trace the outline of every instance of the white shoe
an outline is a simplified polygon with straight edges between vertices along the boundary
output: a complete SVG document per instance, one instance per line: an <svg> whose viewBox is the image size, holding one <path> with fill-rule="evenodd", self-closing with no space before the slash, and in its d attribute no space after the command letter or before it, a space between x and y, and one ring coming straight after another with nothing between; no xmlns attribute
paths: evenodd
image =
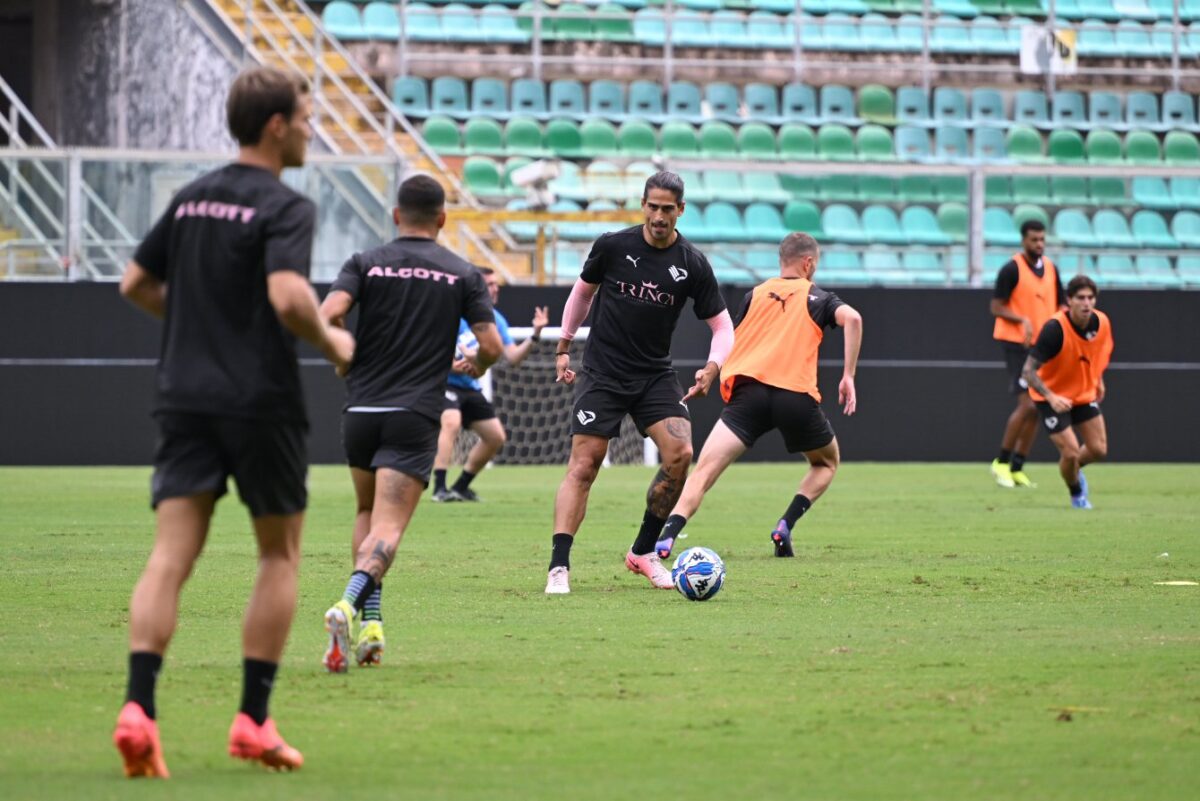
<svg viewBox="0 0 1200 801"><path fill-rule="evenodd" d="M631 571L646 576L654 587L660 589L672 589L674 585L670 572L662 563L655 552L639 556L629 552L625 559L625 566Z"/></svg>
<svg viewBox="0 0 1200 801"><path fill-rule="evenodd" d="M549 571L545 590L545 594L570 594L569 579L569 568L560 566L554 568Z"/></svg>

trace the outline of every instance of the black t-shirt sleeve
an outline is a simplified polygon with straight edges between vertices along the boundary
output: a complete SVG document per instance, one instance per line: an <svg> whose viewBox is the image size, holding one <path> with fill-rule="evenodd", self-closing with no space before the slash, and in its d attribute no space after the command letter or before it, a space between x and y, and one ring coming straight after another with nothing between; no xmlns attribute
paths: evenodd
<svg viewBox="0 0 1200 801"><path fill-rule="evenodd" d="M362 279L357 253L346 261L330 288L330 292L339 290L345 292L355 299L359 297Z"/></svg>
<svg viewBox="0 0 1200 801"><path fill-rule="evenodd" d="M811 295L815 298L810 300L808 304L809 315L821 329L838 327L835 315L838 308L846 304L834 293L818 289L814 287L811 291Z"/></svg>
<svg viewBox="0 0 1200 801"><path fill-rule="evenodd" d="M461 316L470 326L481 323L494 322L495 318L492 305L485 281L481 273L473 270L470 275L463 278L464 285L463 292L463 307Z"/></svg>
<svg viewBox="0 0 1200 801"><path fill-rule="evenodd" d="M177 205L173 202L156 223L136 250L133 260L146 271L160 280L166 280L170 233Z"/></svg>
<svg viewBox="0 0 1200 801"><path fill-rule="evenodd" d="M590 284L598 284L602 283L607 267L607 240L610 234L604 234L595 241L582 267L580 278Z"/></svg>
<svg viewBox="0 0 1200 801"><path fill-rule="evenodd" d="M734 321L735 329L744 320L749 311L753 297L754 291L750 290L745 295L735 318Z"/></svg>
<svg viewBox="0 0 1200 801"><path fill-rule="evenodd" d="M1030 353L1041 363L1045 363L1054 358L1062 350L1064 332L1058 320L1052 318L1044 324Z"/></svg>
<svg viewBox="0 0 1200 801"><path fill-rule="evenodd" d="M993 297L1004 302L1009 300L1018 282L1019 276L1018 268L1014 260L1010 260L998 271L994 289Z"/></svg>
<svg viewBox="0 0 1200 801"><path fill-rule="evenodd" d="M712 269L707 259L703 254L696 251L695 256L696 279L692 285L691 293L694 301L694 310L698 319L707 320L726 310L726 305Z"/></svg>
<svg viewBox="0 0 1200 801"><path fill-rule="evenodd" d="M307 198L296 196L287 202L264 223L265 259L265 269L268 274L282 270L290 270L308 277L310 273L311 258L315 225L315 205Z"/></svg>

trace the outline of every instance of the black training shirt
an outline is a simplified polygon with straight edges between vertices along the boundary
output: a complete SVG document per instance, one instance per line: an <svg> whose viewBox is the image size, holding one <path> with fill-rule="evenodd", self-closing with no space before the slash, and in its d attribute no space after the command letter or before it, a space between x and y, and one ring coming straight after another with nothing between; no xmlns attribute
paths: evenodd
<svg viewBox="0 0 1200 801"><path fill-rule="evenodd" d="M837 309L846 304L834 293L826 291L812 285L809 290L807 305L809 316L821 329L837 327L835 315ZM750 290L744 297L735 324L735 329L748 313L755 290Z"/></svg>
<svg viewBox="0 0 1200 801"><path fill-rule="evenodd" d="M1010 260L1001 267L997 274L993 297L1007 303L1018 283L1020 275L1018 266L1014 260ZM1061 274L1056 275L1058 304L1065 305L1066 298L1061 279ZM1044 275L1045 266L1040 258L1029 266L1033 273L1040 278Z"/></svg>
<svg viewBox="0 0 1200 801"><path fill-rule="evenodd" d="M1064 333L1063 328L1057 319L1051 318L1043 326L1030 354L1038 361L1043 364L1054 358L1062 350ZM1081 329L1070 323L1072 330L1080 337L1088 340L1092 339L1097 335L1100 325L1100 317L1096 314L1092 314L1087 325Z"/></svg>
<svg viewBox="0 0 1200 801"><path fill-rule="evenodd" d="M316 207L310 200L290 189L265 169L233 163L198 178L180 191L136 251L133 261L167 284L165 323L156 380L158 411L175 411L302 422L306 420L293 336L283 328L269 302L266 275L283 269L309 275Z"/></svg>
<svg viewBox="0 0 1200 801"><path fill-rule="evenodd" d="M644 377L670 368L670 344L685 301L692 297L696 316L701 319L708 319L721 313L726 307L708 259L680 234L669 248L657 249L645 242L642 225L602 235L594 244L581 272L582 281L600 285L592 305L590 330L583 359L586 368L614 377Z"/></svg>
<svg viewBox="0 0 1200 801"><path fill-rule="evenodd" d="M484 277L476 268L428 238L403 237L383 246L351 257L342 268L330 291L341 290L352 296L358 307L355 359L347 376L348 407L363 406L407 409L440 421L446 381L454 356L460 318L473 325L495 320Z"/></svg>

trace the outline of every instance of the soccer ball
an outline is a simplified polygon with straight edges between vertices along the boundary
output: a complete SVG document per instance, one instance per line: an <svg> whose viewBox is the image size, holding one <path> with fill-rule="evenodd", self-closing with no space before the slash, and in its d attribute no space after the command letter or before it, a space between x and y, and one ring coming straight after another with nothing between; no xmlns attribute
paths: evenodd
<svg viewBox="0 0 1200 801"><path fill-rule="evenodd" d="M692 547L680 554L676 560L672 572L673 583L678 591L687 598L694 601L705 601L716 595L723 585L725 574L725 566L720 557L712 550L702 547Z"/></svg>

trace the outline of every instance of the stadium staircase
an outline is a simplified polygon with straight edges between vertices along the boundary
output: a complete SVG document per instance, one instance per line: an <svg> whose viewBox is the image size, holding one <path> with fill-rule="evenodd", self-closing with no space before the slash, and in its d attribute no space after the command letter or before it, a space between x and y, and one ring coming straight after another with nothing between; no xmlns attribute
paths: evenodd
<svg viewBox="0 0 1200 801"><path fill-rule="evenodd" d="M317 136L332 153L392 157L408 172L419 171L432 175L444 186L451 209L451 226L443 241L473 263L491 266L510 278L530 274L530 257L501 225L472 219L468 222L454 221L454 209L481 209L479 201L464 187L447 161L426 145L421 136L339 42L326 33L319 19L302 0L204 0L206 4L251 57L259 63L298 71L312 82L316 104L315 125ZM362 180L375 196L371 205L382 210L389 232L391 199L383 196L388 184L387 176L378 171L364 170ZM227 51L227 55L237 64L239 54ZM199 23L205 19L194 15Z"/></svg>

